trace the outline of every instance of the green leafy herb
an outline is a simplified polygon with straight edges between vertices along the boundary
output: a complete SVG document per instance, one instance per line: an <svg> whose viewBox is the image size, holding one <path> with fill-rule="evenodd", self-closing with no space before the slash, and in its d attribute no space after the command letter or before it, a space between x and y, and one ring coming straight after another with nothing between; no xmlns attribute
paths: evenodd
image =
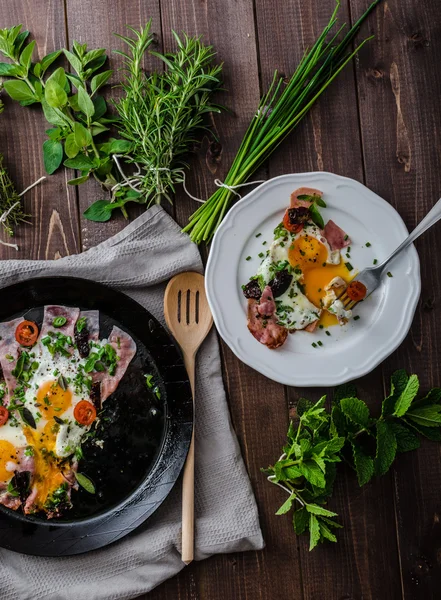
<svg viewBox="0 0 441 600"><path fill-rule="evenodd" d="M347 384L336 388L331 412L325 409L325 396L314 404L304 399L299 400L297 408L298 422L291 422L287 435L288 441L279 460L265 471L270 482L276 483L287 491L288 497L276 514L281 515L293 510L293 526L297 536L309 531L311 550L325 540L334 542L338 540L331 529L341 526L334 520L337 515L324 507L332 494L333 484L337 473L336 465L344 459L354 470L360 486L367 484L374 475L384 475L390 468L398 453L412 451L420 446L420 434L432 440L441 441L441 388L434 388L425 397L417 399L419 383L416 375L408 376L405 370L394 372L391 379L391 393L383 400L381 415L377 418L373 418L368 407L359 397L353 384Z"/></svg>
<svg viewBox="0 0 441 600"><path fill-rule="evenodd" d="M55 328L59 328L63 326L67 323L67 318L63 316L58 316L53 319L52 324Z"/></svg>
<svg viewBox="0 0 441 600"><path fill-rule="evenodd" d="M95 488L94 484L90 478L84 474L80 473L75 473L75 477L80 486L87 491L87 492L91 494L95 494Z"/></svg>
<svg viewBox="0 0 441 600"><path fill-rule="evenodd" d="M24 212L21 198L17 192L13 183L4 165L4 160L3 155L0 154L0 214L3 215L1 223L7 235L11 237L14 235L14 227L20 223L27 222L28 216ZM1 73L1 63L0 64L0 75Z"/></svg>
<svg viewBox="0 0 441 600"><path fill-rule="evenodd" d="M78 333L81 333L85 328L87 324L87 318L85 317L81 317L77 320L76 325L76 329Z"/></svg>

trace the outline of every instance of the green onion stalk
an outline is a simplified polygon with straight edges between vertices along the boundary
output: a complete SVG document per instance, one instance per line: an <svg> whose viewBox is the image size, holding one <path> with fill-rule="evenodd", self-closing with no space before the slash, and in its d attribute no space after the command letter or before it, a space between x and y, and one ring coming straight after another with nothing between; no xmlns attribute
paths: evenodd
<svg viewBox="0 0 441 600"><path fill-rule="evenodd" d="M340 1L338 0L329 22L311 48L307 50L287 85L283 88L283 79L276 70L267 93L262 97L257 111L246 132L236 156L224 181L225 187L221 187L190 217L188 225L182 230L189 233L192 241L198 243L210 241L229 208L235 194L232 188L246 182L302 120L319 97L357 53L373 36L366 38L355 49L348 51L363 22L381 0L375 0L366 11L348 31L341 41L337 41L346 25L341 26L328 41L328 36L336 24Z"/></svg>

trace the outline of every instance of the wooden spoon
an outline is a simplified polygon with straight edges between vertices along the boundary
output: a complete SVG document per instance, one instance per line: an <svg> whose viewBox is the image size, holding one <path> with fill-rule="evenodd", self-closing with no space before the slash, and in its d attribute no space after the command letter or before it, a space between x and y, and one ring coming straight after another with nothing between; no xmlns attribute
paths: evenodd
<svg viewBox="0 0 441 600"><path fill-rule="evenodd" d="M191 386L193 398L193 410L195 407L194 403L195 393L195 356L201 344L206 337L212 325L213 321L205 292L204 277L196 272L184 272L171 279L166 288L164 299L164 313L167 326L180 346L183 353L184 360ZM194 556L194 422L193 431L189 450L184 469L183 480L182 521L182 559L187 565L193 560Z"/></svg>

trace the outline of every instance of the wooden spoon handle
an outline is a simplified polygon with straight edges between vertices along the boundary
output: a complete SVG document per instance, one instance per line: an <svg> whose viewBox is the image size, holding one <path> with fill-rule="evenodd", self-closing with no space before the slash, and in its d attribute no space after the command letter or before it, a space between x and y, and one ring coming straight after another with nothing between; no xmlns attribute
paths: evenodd
<svg viewBox="0 0 441 600"><path fill-rule="evenodd" d="M182 500L182 561L188 564L193 561L194 555L194 445L195 419L193 422L193 431L189 450L184 469L183 477ZM195 405L194 401L195 395L195 355L190 355L184 354L184 360L191 386L193 398L193 408Z"/></svg>

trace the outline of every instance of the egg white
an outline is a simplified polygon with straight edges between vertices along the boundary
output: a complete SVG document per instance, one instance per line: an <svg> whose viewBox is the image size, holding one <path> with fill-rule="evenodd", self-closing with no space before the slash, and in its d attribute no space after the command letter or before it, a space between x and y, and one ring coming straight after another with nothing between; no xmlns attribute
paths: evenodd
<svg viewBox="0 0 441 600"><path fill-rule="evenodd" d="M339 250L332 251L328 241L324 238L320 229L316 225L307 224L300 233L293 234L284 230L283 235L276 237L269 247L256 273L261 289L274 278L277 266L285 262L289 264L288 254L290 245L302 236L314 237L325 247L327 254L326 263L334 265L339 265L341 258L341 254ZM302 272L292 272L293 278L291 284L283 294L275 298L279 323L291 330L300 330L317 320L320 316L321 310L308 299L299 286L299 282L302 278Z"/></svg>

